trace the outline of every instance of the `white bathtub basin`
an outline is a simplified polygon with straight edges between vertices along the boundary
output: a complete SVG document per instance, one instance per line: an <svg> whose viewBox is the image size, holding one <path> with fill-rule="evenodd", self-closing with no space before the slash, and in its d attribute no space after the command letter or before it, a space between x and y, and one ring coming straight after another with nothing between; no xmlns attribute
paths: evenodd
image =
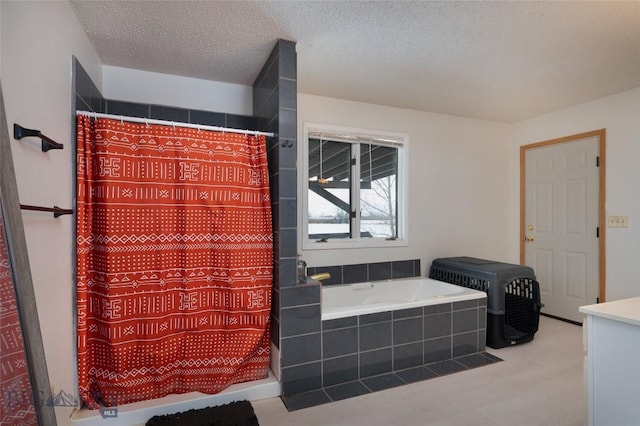
<svg viewBox="0 0 640 426"><path fill-rule="evenodd" d="M410 278L341 285L323 286L321 304L322 320L327 320L359 315L411 308L453 302L486 298L486 294L483 292L454 285L423 277Z"/></svg>

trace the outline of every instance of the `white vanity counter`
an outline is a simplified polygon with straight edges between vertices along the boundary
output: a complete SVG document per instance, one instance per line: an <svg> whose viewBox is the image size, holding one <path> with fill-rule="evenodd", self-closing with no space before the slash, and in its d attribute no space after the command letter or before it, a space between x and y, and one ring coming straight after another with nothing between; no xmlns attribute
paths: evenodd
<svg viewBox="0 0 640 426"><path fill-rule="evenodd" d="M640 297L628 299L579 307L580 312L588 315L592 315L638 326L640 326Z"/></svg>
<svg viewBox="0 0 640 426"><path fill-rule="evenodd" d="M606 426L610 425L623 426L636 426L640 424L640 297L580 307L579 311L587 316L584 325L586 350L587 354L585 368L587 383L588 418L590 426Z"/></svg>

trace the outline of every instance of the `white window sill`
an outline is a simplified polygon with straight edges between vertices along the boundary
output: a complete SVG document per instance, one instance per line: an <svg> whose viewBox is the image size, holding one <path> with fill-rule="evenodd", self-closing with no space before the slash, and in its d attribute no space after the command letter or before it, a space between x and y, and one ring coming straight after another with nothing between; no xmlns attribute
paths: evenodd
<svg viewBox="0 0 640 426"><path fill-rule="evenodd" d="M318 242L315 240L307 240L303 241L303 250L324 250L347 249L378 248L407 247L409 242L405 239L389 240L382 239L362 240L351 240L330 239L326 242Z"/></svg>

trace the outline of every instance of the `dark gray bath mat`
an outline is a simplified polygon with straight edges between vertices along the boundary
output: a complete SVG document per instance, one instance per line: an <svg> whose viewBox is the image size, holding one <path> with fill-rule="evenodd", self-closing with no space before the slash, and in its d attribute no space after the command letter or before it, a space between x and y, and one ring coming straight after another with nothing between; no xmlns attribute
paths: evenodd
<svg viewBox="0 0 640 426"><path fill-rule="evenodd" d="M259 426L258 420L249 401L238 401L224 405L213 407L209 407L202 409L195 409L183 412L167 415L153 416L146 424L146 426L252 426Z"/></svg>

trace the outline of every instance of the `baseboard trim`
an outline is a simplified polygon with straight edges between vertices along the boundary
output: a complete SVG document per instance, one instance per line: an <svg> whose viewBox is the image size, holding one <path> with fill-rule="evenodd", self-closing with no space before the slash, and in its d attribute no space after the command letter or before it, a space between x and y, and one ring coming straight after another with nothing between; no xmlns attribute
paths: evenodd
<svg viewBox="0 0 640 426"><path fill-rule="evenodd" d="M563 318L553 315L545 313L540 312L540 315L547 317L565 322L576 325L582 327L583 324L580 322L575 321Z"/></svg>

